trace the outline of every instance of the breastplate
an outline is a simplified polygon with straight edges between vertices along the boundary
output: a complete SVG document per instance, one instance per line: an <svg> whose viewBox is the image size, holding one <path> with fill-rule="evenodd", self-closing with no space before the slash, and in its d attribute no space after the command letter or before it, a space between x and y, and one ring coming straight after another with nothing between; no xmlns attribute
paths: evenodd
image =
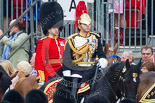
<svg viewBox="0 0 155 103"><path fill-rule="evenodd" d="M73 56L74 58L73 63L77 64L81 64L79 65L84 66L86 64L94 64L95 62L95 58L92 58L92 57L96 51L98 46L98 40L95 35L92 35L92 33L89 37L85 38L79 35L76 36L73 40L73 41L75 48L78 52L74 52L73 50Z"/></svg>

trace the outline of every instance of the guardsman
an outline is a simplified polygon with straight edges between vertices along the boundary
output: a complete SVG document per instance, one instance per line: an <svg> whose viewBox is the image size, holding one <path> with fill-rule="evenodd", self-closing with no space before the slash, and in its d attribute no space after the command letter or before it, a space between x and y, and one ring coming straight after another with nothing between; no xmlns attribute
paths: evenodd
<svg viewBox="0 0 155 103"><path fill-rule="evenodd" d="M40 20L43 31L46 36L38 41L36 52L35 63L35 68L37 71L37 78L39 78L39 85L42 85L54 76L56 72L62 65L62 61L63 53L64 49L65 41L64 39L58 37L59 34L63 26L63 16L64 18L62 7L56 2L46 2L41 5L40 12Z"/></svg>
<svg viewBox="0 0 155 103"><path fill-rule="evenodd" d="M106 59L105 53L103 51L101 42L100 37L100 35L92 32L90 32L91 26L91 20L90 16L86 13L84 13L79 17L78 22L78 26L79 32L74 34L69 37L68 38L65 47L65 49L63 57L63 72L64 76L76 77L83 78L91 76L90 74L89 76L89 72L94 70L93 75L95 74L96 66L97 62L101 68L105 68L106 67L108 63Z"/></svg>

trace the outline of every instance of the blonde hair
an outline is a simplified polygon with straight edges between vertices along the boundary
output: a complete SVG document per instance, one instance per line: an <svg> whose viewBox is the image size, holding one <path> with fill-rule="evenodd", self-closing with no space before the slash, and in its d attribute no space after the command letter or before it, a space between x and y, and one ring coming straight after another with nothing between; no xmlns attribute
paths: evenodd
<svg viewBox="0 0 155 103"><path fill-rule="evenodd" d="M29 75L31 73L32 69L32 66L29 64L30 63L26 61L22 61L17 64L17 69L23 72L24 72L25 75Z"/></svg>
<svg viewBox="0 0 155 103"><path fill-rule="evenodd" d="M4 61L0 61L0 65L2 66L9 76L12 76L10 75L15 73L15 70L12 64L9 60L2 60Z"/></svg>

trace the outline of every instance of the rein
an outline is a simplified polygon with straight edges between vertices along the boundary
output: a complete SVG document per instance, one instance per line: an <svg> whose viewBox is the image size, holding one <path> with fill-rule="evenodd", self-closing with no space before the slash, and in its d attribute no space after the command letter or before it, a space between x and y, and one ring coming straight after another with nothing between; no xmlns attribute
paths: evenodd
<svg viewBox="0 0 155 103"><path fill-rule="evenodd" d="M117 58L118 61L119 57L120 56L114 55L106 57L106 59L113 58Z"/></svg>
<svg viewBox="0 0 155 103"><path fill-rule="evenodd" d="M116 100L118 100L118 97L111 86L111 85L108 80L105 74L101 68L100 70L103 75L104 75L104 79L105 79L107 83L115 97Z"/></svg>

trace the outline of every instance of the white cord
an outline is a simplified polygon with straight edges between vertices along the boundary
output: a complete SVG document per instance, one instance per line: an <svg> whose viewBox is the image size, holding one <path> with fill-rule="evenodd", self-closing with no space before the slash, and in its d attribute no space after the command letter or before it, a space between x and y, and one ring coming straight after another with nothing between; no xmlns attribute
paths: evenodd
<svg viewBox="0 0 155 103"><path fill-rule="evenodd" d="M56 35L55 37L55 41L58 49L59 55L59 59L63 58L62 57L60 53L60 47L58 45L58 41L56 39ZM60 64L62 65L61 62Z"/></svg>

